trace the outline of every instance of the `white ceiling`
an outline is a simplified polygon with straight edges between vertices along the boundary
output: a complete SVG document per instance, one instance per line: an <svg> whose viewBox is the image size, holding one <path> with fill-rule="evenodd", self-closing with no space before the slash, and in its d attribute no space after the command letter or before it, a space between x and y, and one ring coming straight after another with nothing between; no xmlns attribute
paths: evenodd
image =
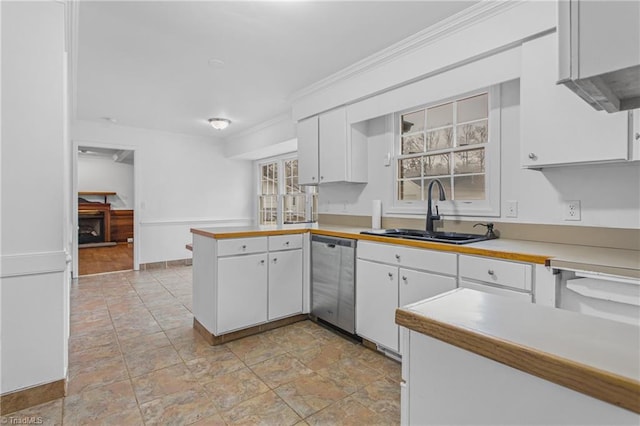
<svg viewBox="0 0 640 426"><path fill-rule="evenodd" d="M133 165L134 163L134 156L135 152L131 150L124 150L94 147L90 146L78 146L78 155L87 158L95 158L108 159L115 162Z"/></svg>
<svg viewBox="0 0 640 426"><path fill-rule="evenodd" d="M77 119L99 120L109 117L123 125L207 136L226 137L290 111L292 94L477 2L450 1L367 1L345 2L287 1L283 2L211 1L188 2L180 1L141 2L83 1L79 8L76 95ZM211 117L227 117L234 123L222 132L212 129L205 120ZM222 65L209 63L211 59L223 61Z"/></svg>

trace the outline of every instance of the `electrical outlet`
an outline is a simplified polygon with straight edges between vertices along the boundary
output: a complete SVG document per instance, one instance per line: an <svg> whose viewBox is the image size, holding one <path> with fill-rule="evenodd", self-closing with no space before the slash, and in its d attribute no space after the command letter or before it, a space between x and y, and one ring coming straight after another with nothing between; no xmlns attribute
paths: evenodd
<svg viewBox="0 0 640 426"><path fill-rule="evenodd" d="M581 221L581 206L579 200L571 200L567 201L565 205L564 220L569 221Z"/></svg>
<svg viewBox="0 0 640 426"><path fill-rule="evenodd" d="M518 216L518 202L516 201L507 201L506 204L507 209L506 212L506 217L509 217L514 218Z"/></svg>

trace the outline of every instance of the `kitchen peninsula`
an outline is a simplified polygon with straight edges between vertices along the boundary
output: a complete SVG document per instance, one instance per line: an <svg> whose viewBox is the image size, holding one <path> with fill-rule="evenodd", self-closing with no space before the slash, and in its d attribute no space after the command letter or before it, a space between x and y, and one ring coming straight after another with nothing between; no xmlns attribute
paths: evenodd
<svg viewBox="0 0 640 426"><path fill-rule="evenodd" d="M193 240L194 302L194 326L213 344L259 332L304 318L309 312L309 279L310 233L351 239L378 244L380 248L390 252L396 248L418 252L425 256L431 251L443 251L456 254L472 266L490 264L489 270L495 273L488 278L500 284L502 268L506 268L505 273L515 270L524 275L523 288L516 288L510 293L519 296L528 295L529 300L541 305L555 307L558 281L553 269L569 267L597 273L613 274L634 279L640 276L640 257L638 251L517 240L499 239L470 244L462 246L391 238L359 234L366 228L331 225L315 225L304 227L265 228L253 226L192 229ZM462 270L455 277L459 282L466 283L465 276L473 275ZM385 313L393 323L395 307Z"/></svg>
<svg viewBox="0 0 640 426"><path fill-rule="evenodd" d="M519 302L467 289L458 289L434 298L407 306L397 311L396 320L403 327L405 348L403 360L403 424L639 424L640 417L640 331L638 327L566 311Z"/></svg>

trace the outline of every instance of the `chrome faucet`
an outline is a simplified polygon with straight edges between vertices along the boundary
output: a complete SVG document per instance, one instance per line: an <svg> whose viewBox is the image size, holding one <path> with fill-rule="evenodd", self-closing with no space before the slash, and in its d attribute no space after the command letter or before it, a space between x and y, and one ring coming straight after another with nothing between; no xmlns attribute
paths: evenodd
<svg viewBox="0 0 640 426"><path fill-rule="evenodd" d="M427 191L428 199L427 206L426 229L427 232L433 232L434 228L433 221L442 219L440 215L439 216L438 205L435 206L436 212L435 216L432 212L432 188L435 182L438 186L439 192L439 200L442 201L446 200L445 193L442 183L437 179L433 179L429 184Z"/></svg>

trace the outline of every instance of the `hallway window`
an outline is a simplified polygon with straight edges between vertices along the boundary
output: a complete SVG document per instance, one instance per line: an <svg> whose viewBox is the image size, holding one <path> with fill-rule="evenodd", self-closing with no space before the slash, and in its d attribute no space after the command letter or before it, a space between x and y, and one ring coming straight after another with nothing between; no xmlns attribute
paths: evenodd
<svg viewBox="0 0 640 426"><path fill-rule="evenodd" d="M298 161L296 157L286 156L258 162L258 224L263 225L292 224L297 223L313 222L317 221L317 195L315 187L306 187L298 185Z"/></svg>

